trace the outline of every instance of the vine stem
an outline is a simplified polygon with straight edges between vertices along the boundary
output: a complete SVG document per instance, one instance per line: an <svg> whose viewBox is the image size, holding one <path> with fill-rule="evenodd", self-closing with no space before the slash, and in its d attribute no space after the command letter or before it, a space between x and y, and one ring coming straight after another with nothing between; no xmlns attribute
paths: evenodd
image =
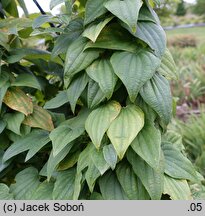
<svg viewBox="0 0 205 216"><path fill-rule="evenodd" d="M38 8L42 15L46 15L46 12L44 11L40 5L37 0L33 0L33 1ZM55 25L54 24L49 22L49 24L51 27L55 27Z"/></svg>

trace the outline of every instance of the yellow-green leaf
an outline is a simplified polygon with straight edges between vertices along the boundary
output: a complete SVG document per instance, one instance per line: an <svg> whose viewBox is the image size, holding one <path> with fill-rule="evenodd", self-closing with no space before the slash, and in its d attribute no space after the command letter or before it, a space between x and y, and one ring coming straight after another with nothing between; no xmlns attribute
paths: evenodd
<svg viewBox="0 0 205 216"><path fill-rule="evenodd" d="M127 149L139 132L140 132L144 125L144 114L140 108L134 105L130 105L126 106L128 107L122 108L120 113L117 117L111 124L107 132L107 134L117 153L117 154L121 160L122 159Z"/></svg>
<svg viewBox="0 0 205 216"><path fill-rule="evenodd" d="M4 98L3 102L9 107L14 110L24 113L26 116L32 113L33 113L33 106L31 98L28 97L21 89L17 88L10 88L7 92Z"/></svg>
<svg viewBox="0 0 205 216"><path fill-rule="evenodd" d="M164 175L164 192L162 193L170 195L170 198L173 200L191 200L192 198L190 189L188 184L186 180L181 180L172 178L166 175Z"/></svg>
<svg viewBox="0 0 205 216"><path fill-rule="evenodd" d="M95 42L97 38L102 30L113 18L113 16L111 17L109 17L102 21L96 24L89 25L85 30L83 33L83 36L86 37L94 42Z"/></svg>
<svg viewBox="0 0 205 216"><path fill-rule="evenodd" d="M85 123L85 128L89 135L94 145L98 148L100 147L102 139L105 133L108 129L112 121L117 117L119 113L121 108L120 104L114 101L111 101L111 102L98 108L91 112L91 113L88 117Z"/></svg>
<svg viewBox="0 0 205 216"><path fill-rule="evenodd" d="M49 114L47 110L43 109L43 108L36 105L34 105L34 110L32 114L26 117L24 121L23 120L23 124L27 125L31 127L40 128L48 131L52 131L54 128L53 122L50 114Z"/></svg>

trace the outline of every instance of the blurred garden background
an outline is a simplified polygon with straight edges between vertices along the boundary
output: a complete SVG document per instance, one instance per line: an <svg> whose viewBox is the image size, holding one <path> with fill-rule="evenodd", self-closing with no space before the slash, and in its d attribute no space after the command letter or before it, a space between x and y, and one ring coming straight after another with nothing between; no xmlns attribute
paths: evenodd
<svg viewBox="0 0 205 216"><path fill-rule="evenodd" d="M176 70L178 74L178 80L172 81L172 92L176 102L176 113L170 126L170 129L180 134L179 139L182 139L185 149L186 154L192 161L200 172L205 176L205 1L203 0L192 1L174 0L164 0L164 3L156 10L159 16L162 24L167 34L168 46L173 56L176 66Z"/></svg>

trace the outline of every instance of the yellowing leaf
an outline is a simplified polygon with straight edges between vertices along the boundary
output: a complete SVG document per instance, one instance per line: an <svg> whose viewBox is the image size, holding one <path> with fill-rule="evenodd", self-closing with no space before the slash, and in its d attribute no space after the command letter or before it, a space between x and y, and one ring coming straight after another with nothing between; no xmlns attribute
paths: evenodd
<svg viewBox="0 0 205 216"><path fill-rule="evenodd" d="M170 195L170 198L173 200L191 200L192 198L190 189L187 181L185 180L181 180L172 178L166 175L164 175L164 192L162 193Z"/></svg>
<svg viewBox="0 0 205 216"><path fill-rule="evenodd" d="M105 105L100 107L93 111L91 113L88 117L85 123L85 128L89 135L94 145L98 148L100 147L102 139L105 133L109 127L112 121L117 117L119 113L121 108L120 104L114 101L111 101L111 102Z"/></svg>
<svg viewBox="0 0 205 216"><path fill-rule="evenodd" d="M113 19L113 15L112 17L109 17L105 19L106 20L100 22L96 24L93 24L87 27L83 33L83 36L86 37L94 42L95 42L97 38L102 30L107 24L108 23Z"/></svg>
<svg viewBox="0 0 205 216"><path fill-rule="evenodd" d="M4 98L3 102L9 107L14 110L24 113L26 116L32 113L33 111L33 106L31 98L28 97L21 89L17 88L10 88L7 92Z"/></svg>
<svg viewBox="0 0 205 216"><path fill-rule="evenodd" d="M117 153L117 154L121 160L122 159L127 149L144 125L144 114L140 108L134 105L129 105L126 107L121 109L121 111L117 118L112 122L107 132L107 134Z"/></svg>
<svg viewBox="0 0 205 216"><path fill-rule="evenodd" d="M34 105L34 110L32 114L26 117L24 121L23 120L23 124L27 125L31 127L40 128L48 131L52 131L54 128L54 127L51 116L46 110L41 107Z"/></svg>

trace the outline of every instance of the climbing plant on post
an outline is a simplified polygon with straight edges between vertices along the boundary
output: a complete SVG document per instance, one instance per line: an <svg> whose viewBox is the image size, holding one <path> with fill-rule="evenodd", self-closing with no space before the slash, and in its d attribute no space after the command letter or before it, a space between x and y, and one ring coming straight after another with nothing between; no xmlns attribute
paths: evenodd
<svg viewBox="0 0 205 216"><path fill-rule="evenodd" d="M61 17L61 26L58 30L40 26L46 22L59 22L52 17L44 15L33 21L33 27L38 34L50 34L53 38L53 31L59 32L50 42L52 48L52 53L43 53L50 56L49 60L46 55L45 61L53 61L53 65L63 68L63 73L55 75L61 80L56 96L42 102L44 106L40 106L40 100L35 94L32 98L37 98L38 105L26 96L25 91L13 86L17 86L18 75L12 78L12 84L5 85L3 105L15 111L15 116L4 113L1 118L8 123L2 131L12 130L19 135L17 140L11 139L10 144L3 150L2 159L3 164L10 163L19 155L25 156L25 160L30 162L30 166L26 168L22 166L11 185L0 184L3 197L19 199L104 199L108 200L129 199L139 200L160 199L192 199L188 182L200 181L197 173L191 163L182 152L183 146L174 134L168 136L166 132L172 117L172 113L174 108L170 88L169 80L178 78L174 62L170 53L166 46L166 35L152 6L161 3L157 0L93 0L81 1L66 1L66 7L68 14ZM20 128L22 124L28 131L23 133L12 125L10 118L16 119ZM30 57L21 55L19 60L24 59L41 68L42 64ZM60 1L51 0L51 7L57 5ZM37 162L33 159L39 156L45 159ZM16 107L17 102L23 105ZM9 78L5 76L5 84Z"/></svg>

